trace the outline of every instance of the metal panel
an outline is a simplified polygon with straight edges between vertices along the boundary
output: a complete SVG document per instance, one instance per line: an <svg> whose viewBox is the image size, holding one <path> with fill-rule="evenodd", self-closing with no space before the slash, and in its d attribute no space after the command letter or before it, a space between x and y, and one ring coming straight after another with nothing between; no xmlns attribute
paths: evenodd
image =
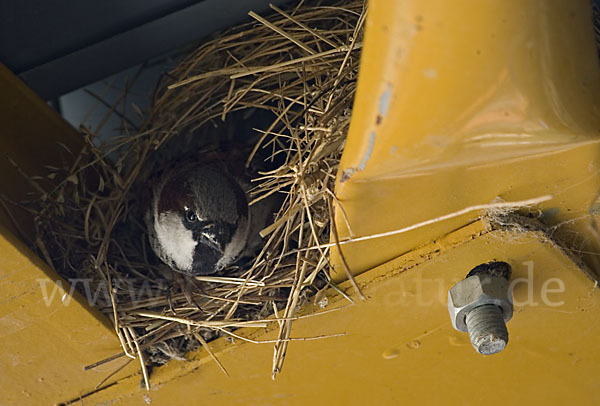
<svg viewBox="0 0 600 406"><path fill-rule="evenodd" d="M261 12L268 9L269 0L250 0L246 1L226 0L180 1L172 2L154 0L149 3L145 1L127 1L95 2L37 2L33 4L8 1L0 2L0 26L4 26L0 34L0 60L15 71L31 87L47 101L68 92L155 57L168 53L219 30L230 26L247 18L247 12L251 10ZM284 4L284 0L270 1L275 4Z"/></svg>
<svg viewBox="0 0 600 406"><path fill-rule="evenodd" d="M469 222L480 214L477 210L445 220L431 221L472 206L490 203L498 197L514 202L552 194L552 199L543 204L544 219L571 248L592 253L584 258L598 272L598 232L589 211L600 188L600 71L595 47L590 2L585 0L570 1L466 0L443 2L431 0L391 2L373 0L370 5L359 80L351 125L339 172L336 193L346 212L354 238L398 230L429 221L428 225L389 237L349 244L344 251L352 272L361 272L434 239ZM342 239L351 234L339 215L337 221ZM338 278L344 278L342 267L337 264Z"/></svg>
<svg viewBox="0 0 600 406"><path fill-rule="evenodd" d="M189 404L198 403L231 404L343 405L368 404L479 404L496 405L519 404L598 404L597 375L600 347L593 344L600 331L597 315L600 304L600 292L563 251L541 233L486 232L484 224L478 222L358 276L357 281L369 301L352 306L334 291L327 292L328 306L322 310L315 306L306 306L300 314L313 316L295 321L292 336L298 338L344 333L343 336L291 343L283 372L271 382L272 345L237 342L234 346L222 338L211 344L216 355L228 370L230 377L225 376L204 351L189 355L189 361L175 361L153 371L151 392L146 396L155 404ZM499 257L513 265L513 280L523 278L514 288L516 311L508 326L511 336L507 348L500 354L484 357L473 351L467 334L452 329L446 305L447 290L473 266ZM139 375L126 379L89 397L90 403L139 404L146 394L139 386ZM243 329L235 332L256 340L274 340L277 332L262 333ZM341 285L347 294L354 295L348 282ZM323 310L331 312L320 315L313 314Z"/></svg>
<svg viewBox="0 0 600 406"><path fill-rule="evenodd" d="M32 187L19 170L30 176L45 176L47 172L43 165L59 166L75 158L57 143L60 142L74 153L78 152L82 145L81 136L38 96L4 66L0 63L0 193L16 202L27 199ZM31 236L33 223L30 214L11 206L15 211L16 219L25 236ZM5 215L5 211L0 206L0 223L9 228L19 236L20 231L13 227L12 221ZM41 180L43 186L53 185L50 180ZM9 158L20 166L18 171L10 162Z"/></svg>
<svg viewBox="0 0 600 406"><path fill-rule="evenodd" d="M84 298L72 291L71 286L40 260L14 233L22 230L22 237L33 243L31 214L19 210L12 212L19 227L8 229L12 224L0 206L0 349L0 380L2 384L0 404L46 404L89 392L113 370L112 366L104 366L83 375L83 366L120 352L120 345L108 320L97 311L90 308ZM77 153L81 145L79 134L15 76L0 64L0 120L2 132L0 139L0 193L16 201L26 198L32 187L7 160L7 155L29 175L45 175L44 165L61 165L75 158L59 146L58 141ZM132 373L135 369L130 366L108 383ZM50 187L49 181L43 186Z"/></svg>
<svg viewBox="0 0 600 406"><path fill-rule="evenodd" d="M137 27L178 11L199 2L198 0L106 0L98 2L75 2L67 0L29 0L25 1L13 0L1 0L0 5L0 59L12 70L17 73L23 72Z"/></svg>

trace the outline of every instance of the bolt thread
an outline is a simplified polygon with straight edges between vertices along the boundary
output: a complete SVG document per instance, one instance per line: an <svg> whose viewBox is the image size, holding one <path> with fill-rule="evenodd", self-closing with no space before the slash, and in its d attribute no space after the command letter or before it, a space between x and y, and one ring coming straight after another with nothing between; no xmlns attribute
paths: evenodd
<svg viewBox="0 0 600 406"><path fill-rule="evenodd" d="M480 353L484 355L488 355L497 353L503 350L508 342L508 332L503 318L501 309L497 306L490 304L486 304L478 307L467 313L466 320L467 330L468 330L473 347Z"/></svg>

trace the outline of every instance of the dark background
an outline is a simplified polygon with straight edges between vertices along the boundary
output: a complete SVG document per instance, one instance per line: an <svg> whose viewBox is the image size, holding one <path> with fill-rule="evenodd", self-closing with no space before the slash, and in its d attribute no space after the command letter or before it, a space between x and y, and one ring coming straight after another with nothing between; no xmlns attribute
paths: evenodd
<svg viewBox="0 0 600 406"><path fill-rule="evenodd" d="M19 76L45 100L53 100L64 94L151 59L171 52L191 42L199 40L213 32L248 19L247 11L267 12L269 3L281 5L287 0L45 0L0 0L0 61Z"/></svg>

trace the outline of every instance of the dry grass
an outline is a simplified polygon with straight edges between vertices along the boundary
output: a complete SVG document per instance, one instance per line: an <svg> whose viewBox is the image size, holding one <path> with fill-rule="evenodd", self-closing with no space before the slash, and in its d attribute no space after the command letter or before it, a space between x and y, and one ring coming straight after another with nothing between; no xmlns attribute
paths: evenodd
<svg viewBox="0 0 600 406"><path fill-rule="evenodd" d="M84 129L86 145L69 168L48 168L48 178L63 179L51 192L40 187L35 214L39 237L35 243L39 253L111 319L124 351L120 355L140 360L142 365L183 357L187 351L205 345L212 338L223 335L243 339L233 331L238 327L263 328L272 323L280 331L274 343L273 376L281 370L289 341L296 310L308 296L330 285L328 256L331 219L336 202L333 187L349 124L356 83L365 14L364 1L309 1L285 11L273 6L272 14L263 17L250 12L253 22L223 32L201 45L160 81L147 120L140 130L129 130L125 122L123 134L98 147L92 133ZM265 245L252 261L229 269L226 277L203 277L191 282L159 262L149 249L143 221L143 190L158 161L174 153L173 146L185 139L205 137L194 145L217 145L223 141L206 136L215 123L232 123L231 115L261 109L271 116L268 124L255 130L246 158L248 165L265 158L273 166L253 180L252 203L275 193L284 197L272 225L263 230Z"/></svg>

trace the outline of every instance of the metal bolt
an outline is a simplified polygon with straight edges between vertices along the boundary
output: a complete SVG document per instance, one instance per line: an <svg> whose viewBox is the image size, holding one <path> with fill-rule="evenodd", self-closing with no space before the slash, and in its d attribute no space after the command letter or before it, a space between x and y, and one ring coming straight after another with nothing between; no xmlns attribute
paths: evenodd
<svg viewBox="0 0 600 406"><path fill-rule="evenodd" d="M474 309L467 313L466 320L467 327L473 347L480 353L484 355L488 355L497 353L503 350L508 342L508 333L500 307L493 305L484 305Z"/></svg>
<svg viewBox="0 0 600 406"><path fill-rule="evenodd" d="M448 299L448 307L453 324L457 330L468 332L473 346L480 353L486 355L494 354L503 350L508 342L508 332L505 324L512 316L513 305L508 283L512 269L509 264L505 262L494 261L486 264L482 264L472 269L464 280L459 282L449 290Z"/></svg>

